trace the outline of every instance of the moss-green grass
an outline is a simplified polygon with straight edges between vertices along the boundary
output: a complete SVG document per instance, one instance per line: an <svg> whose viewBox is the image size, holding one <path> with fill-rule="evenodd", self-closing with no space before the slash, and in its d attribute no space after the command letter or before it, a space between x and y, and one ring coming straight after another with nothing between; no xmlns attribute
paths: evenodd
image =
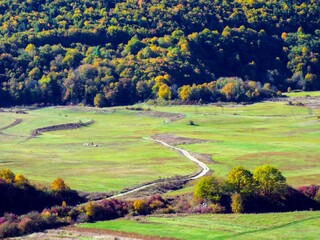
<svg viewBox="0 0 320 240"><path fill-rule="evenodd" d="M80 190L93 191L103 191L118 190L163 177L186 174L196 171L197 167L191 162L186 160L174 152L152 142L143 139L143 137L152 134L153 128L162 123L162 119L149 118L129 111L120 111L103 114L92 112L82 112L63 109L56 109L48 108L30 112L26 115L18 116L25 120L19 125L2 132L6 135L0 135L1 141L0 149L1 153L0 164L2 168L7 167L16 172L20 172L32 179L46 183L53 181L57 177L62 177L72 187ZM43 133L43 135L27 140L33 128L69 122L87 121L92 119L96 122L90 126L77 129ZM13 122L17 115L8 113L1 114L4 124ZM102 145L98 147L87 147L82 144L91 142Z"/></svg>
<svg viewBox="0 0 320 240"><path fill-rule="evenodd" d="M319 97L320 95L320 91L313 91L305 92L307 91L303 91L299 92L295 92L285 93L283 94L289 97L304 97L308 96L315 97Z"/></svg>
<svg viewBox="0 0 320 240"><path fill-rule="evenodd" d="M320 212L292 212L290 213L254 214L248 214L238 215L234 214L226 215L215 214L178 216L174 215L158 216L151 216L139 221L124 219L77 225L80 227L99 229L105 229L126 232L131 232L151 236L172 237L182 239L265 239L318 239L320 232Z"/></svg>
<svg viewBox="0 0 320 240"><path fill-rule="evenodd" d="M157 144L143 139L143 137L161 133L172 133L180 136L205 139L210 142L180 146L192 152L211 154L218 163L208 165L217 175L224 176L235 166L241 165L251 170L258 166L267 163L279 168L287 178L289 184L296 186L320 182L320 123L318 118L305 107L289 106L282 102L265 102L249 105L228 105L220 108L214 105L198 106L175 106L159 107L145 106L157 111L180 113L186 114L186 118L170 123L161 118L150 117L147 113L127 110L123 108L112 109L108 112L101 112L97 109L91 108L48 108L32 111L25 115L19 115L12 113L0 113L0 121L1 127L8 125L17 118L22 118L23 122L17 126L4 130L0 136L0 168L9 167L15 172L19 172L34 180L49 183L57 177L63 177L72 188L88 191L103 191L118 190L162 177L187 174L194 172L198 169L194 164L175 152ZM80 121L95 120L94 124L83 128L45 133L38 137L27 140L32 129L50 125ZM91 142L101 144L99 148L86 147L82 144ZM187 125L192 119L198 126Z"/></svg>

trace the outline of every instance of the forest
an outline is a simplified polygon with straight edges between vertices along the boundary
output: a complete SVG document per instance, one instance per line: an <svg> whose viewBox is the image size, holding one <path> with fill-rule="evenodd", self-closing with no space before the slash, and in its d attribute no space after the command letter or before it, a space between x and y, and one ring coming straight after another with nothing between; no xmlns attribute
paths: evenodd
<svg viewBox="0 0 320 240"><path fill-rule="evenodd" d="M102 107L107 106L126 105L153 99L176 100L182 102L206 102L225 101L246 102L257 101L279 95L284 91L299 90L320 90L320 7L317 0L169 0L106 0L102 1L38 0L21 1L0 0L0 106L39 104L52 105L80 104Z"/></svg>

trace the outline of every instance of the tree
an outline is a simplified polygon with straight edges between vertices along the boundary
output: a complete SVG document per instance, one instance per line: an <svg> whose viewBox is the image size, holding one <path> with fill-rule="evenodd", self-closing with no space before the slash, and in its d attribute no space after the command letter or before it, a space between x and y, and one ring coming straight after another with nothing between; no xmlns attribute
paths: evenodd
<svg viewBox="0 0 320 240"><path fill-rule="evenodd" d="M246 194L251 192L254 190L253 177L252 173L244 168L239 166L232 169L228 175L227 180L233 190L237 193Z"/></svg>
<svg viewBox="0 0 320 240"><path fill-rule="evenodd" d="M56 181L55 179L51 185L51 189L54 191L64 191L69 190L69 188L61 178L57 178Z"/></svg>
<svg viewBox="0 0 320 240"><path fill-rule="evenodd" d="M86 214L89 218L93 219L96 214L97 207L97 203L90 201L85 205L84 209Z"/></svg>
<svg viewBox="0 0 320 240"><path fill-rule="evenodd" d="M237 194L232 194L231 199L232 200L231 204L231 208L233 213L242 213L244 211L242 198L240 194L236 193Z"/></svg>
<svg viewBox="0 0 320 240"><path fill-rule="evenodd" d="M133 54L134 55L135 55L146 45L140 41L137 36L135 36L131 38L125 48L123 54L126 55L129 53Z"/></svg>
<svg viewBox="0 0 320 240"><path fill-rule="evenodd" d="M15 178L15 174L9 169L2 169L0 172L0 178L2 178L5 182L9 183L13 183Z"/></svg>
<svg viewBox="0 0 320 240"><path fill-rule="evenodd" d="M257 184L261 195L266 196L270 196L275 195L282 194L285 192L286 188L286 179L278 169L273 167L269 165L263 165L265 166L258 167L253 173L253 178L254 180Z"/></svg>
<svg viewBox="0 0 320 240"><path fill-rule="evenodd" d="M14 182L16 186L22 186L22 187L27 185L29 184L29 180L26 178L21 174L17 174L14 179Z"/></svg>
<svg viewBox="0 0 320 240"><path fill-rule="evenodd" d="M159 98L167 100L170 100L172 95L171 96L171 91L168 85L166 84L161 84L159 88L158 94Z"/></svg>
<svg viewBox="0 0 320 240"><path fill-rule="evenodd" d="M190 85L184 85L180 88L179 89L179 95L180 99L184 101L189 99L190 93L191 95L191 90L192 90Z"/></svg>
<svg viewBox="0 0 320 240"><path fill-rule="evenodd" d="M105 99L103 95L99 93L94 97L94 106L96 107L100 107L98 108L105 106Z"/></svg>
<svg viewBox="0 0 320 240"><path fill-rule="evenodd" d="M198 183L196 186L194 193L194 197L199 200L208 200L214 202L218 202L220 201L222 196L226 194L227 190L225 181L216 177L212 176L206 176L208 177L203 177Z"/></svg>

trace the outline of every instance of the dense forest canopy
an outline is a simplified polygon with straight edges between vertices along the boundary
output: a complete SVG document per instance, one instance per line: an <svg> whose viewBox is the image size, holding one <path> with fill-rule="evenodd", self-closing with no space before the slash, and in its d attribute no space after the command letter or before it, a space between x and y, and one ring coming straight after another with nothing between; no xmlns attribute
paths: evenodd
<svg viewBox="0 0 320 240"><path fill-rule="evenodd" d="M0 105L5 106L20 104L44 103L51 104L74 104L81 103L102 106L124 105L155 98L170 99L179 99L183 101L254 101L275 95L279 91L286 91L288 87L294 89L315 90L320 89L320 6L318 0L149 0L83 0L30 0L26 1L0 0Z"/></svg>

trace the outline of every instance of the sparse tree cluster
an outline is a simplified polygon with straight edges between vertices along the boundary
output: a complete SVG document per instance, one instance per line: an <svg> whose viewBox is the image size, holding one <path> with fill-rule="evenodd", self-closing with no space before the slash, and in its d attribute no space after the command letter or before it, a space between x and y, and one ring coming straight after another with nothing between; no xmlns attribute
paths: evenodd
<svg viewBox="0 0 320 240"><path fill-rule="evenodd" d="M306 209L311 206L315 208L319 208L318 199L317 195L319 190L317 186L311 187L306 187L296 190L286 184L286 179L279 170L269 165L266 165L256 168L252 173L248 170L242 167L234 167L225 179L218 178L214 176L210 176L202 178L197 185L193 196L200 201L208 201L222 206L226 209L235 213L250 212L290 211ZM309 191L311 194L307 195Z"/></svg>

